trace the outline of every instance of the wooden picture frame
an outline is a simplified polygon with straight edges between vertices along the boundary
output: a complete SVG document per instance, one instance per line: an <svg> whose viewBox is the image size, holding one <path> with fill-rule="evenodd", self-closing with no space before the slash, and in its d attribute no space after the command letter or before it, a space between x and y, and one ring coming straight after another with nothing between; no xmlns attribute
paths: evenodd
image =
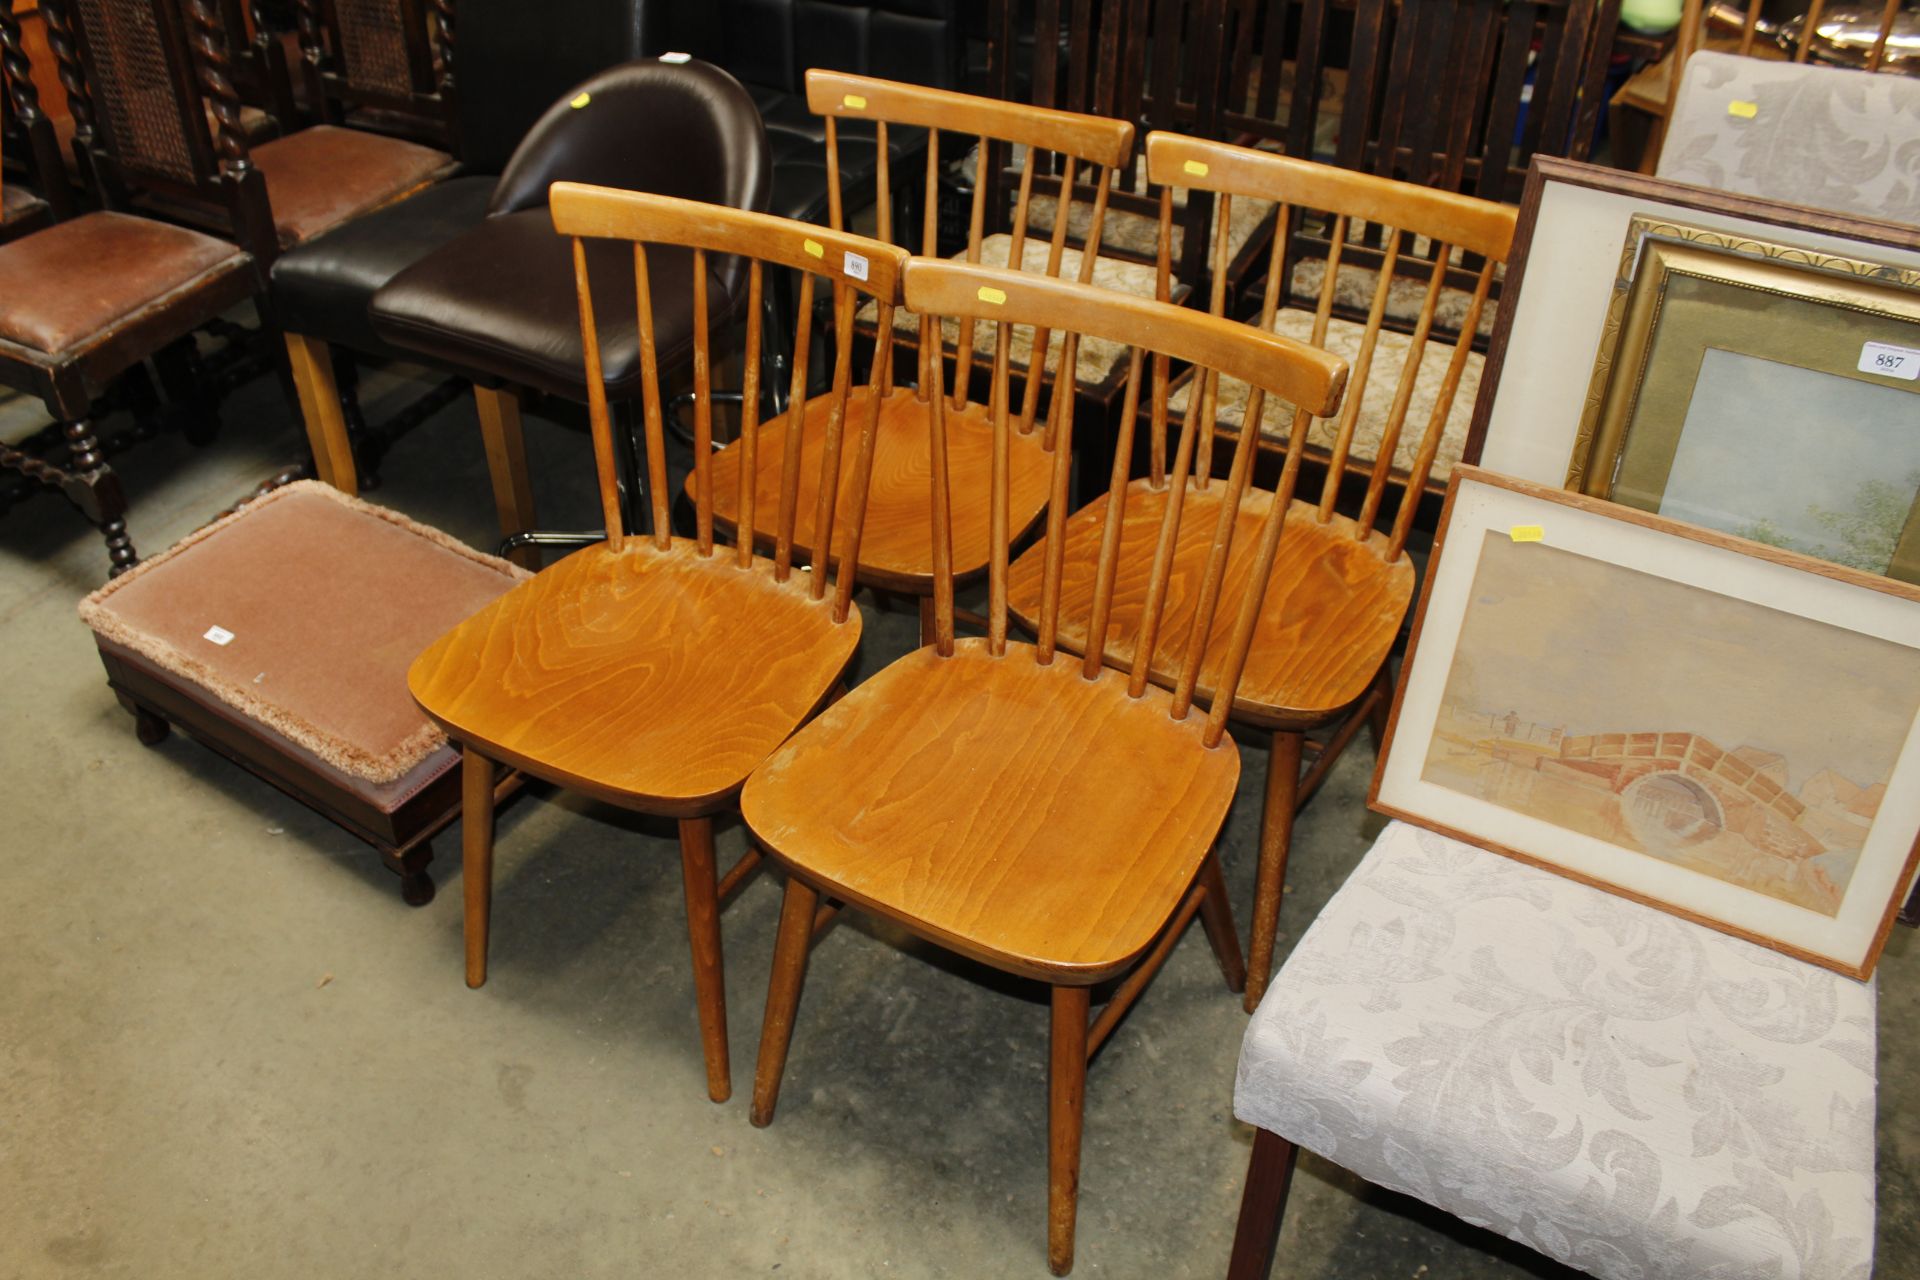
<svg viewBox="0 0 1920 1280"><path fill-rule="evenodd" d="M1646 216L1631 218L1565 482L1569 489L1911 582L1920 582L1920 269L1816 252Z"/></svg>
<svg viewBox="0 0 1920 1280"><path fill-rule="evenodd" d="M1633 217L1648 217L1818 253L1870 260L1900 269L1920 268L1920 227L1815 209L1549 157L1536 157L1524 188L1513 247L1462 461L1551 486L1564 483L1586 401L1587 378L1600 347L1621 248Z"/></svg>
<svg viewBox="0 0 1920 1280"><path fill-rule="evenodd" d="M1369 798L1370 807L1859 979L1870 975L1920 857L1920 587L1555 488L1462 466L1452 479Z"/></svg>

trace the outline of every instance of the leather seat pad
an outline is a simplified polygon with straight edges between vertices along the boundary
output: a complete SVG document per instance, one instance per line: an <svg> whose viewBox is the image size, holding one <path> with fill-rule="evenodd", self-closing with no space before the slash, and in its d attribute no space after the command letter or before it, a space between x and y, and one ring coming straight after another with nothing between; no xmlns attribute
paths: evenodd
<svg viewBox="0 0 1920 1280"><path fill-rule="evenodd" d="M449 154L395 138L321 124L264 144L252 150L252 160L265 177L281 248L295 247L350 218L387 204L413 189L451 174L457 166Z"/></svg>
<svg viewBox="0 0 1920 1280"><path fill-rule="evenodd" d="M387 343L466 372L532 387L579 402L587 397L570 239L556 233L546 208L496 215L400 273L374 295L368 314L375 332ZM640 374L632 249L625 242L587 241L587 252L604 379L611 399L628 399L640 394ZM691 251L654 245L647 250L658 360L664 369L685 360L692 349ZM716 331L733 308L728 294L709 261L709 324Z"/></svg>
<svg viewBox="0 0 1920 1280"><path fill-rule="evenodd" d="M80 346L103 331L125 323L152 307L165 305L182 291L248 261L248 255L230 243L191 230L117 212L91 212L0 247L0 339L52 355Z"/></svg>
<svg viewBox="0 0 1920 1280"><path fill-rule="evenodd" d="M481 222L494 186L492 177L461 177L437 184L394 204L347 223L277 258L272 270L272 305L286 330L374 355L391 356L398 354L379 339L367 317L367 307L375 292L400 272Z"/></svg>

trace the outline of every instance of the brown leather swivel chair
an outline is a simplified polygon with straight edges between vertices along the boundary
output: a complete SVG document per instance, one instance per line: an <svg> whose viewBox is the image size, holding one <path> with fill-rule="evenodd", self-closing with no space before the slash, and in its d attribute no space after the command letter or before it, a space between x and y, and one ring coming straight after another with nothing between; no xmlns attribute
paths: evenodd
<svg viewBox="0 0 1920 1280"><path fill-rule="evenodd" d="M761 119L745 89L727 72L698 60L670 63L646 58L610 70L584 83L574 97L554 105L528 133L495 189L487 219L394 277L373 296L367 315L382 342L473 380L504 535L526 532L535 524L519 428L519 388L529 388L584 405L588 397L569 242L554 234L546 203L549 185L564 180L660 194L758 212L765 210L771 189L770 153ZM640 395L643 379L637 337L635 283L629 255L597 243L587 248L591 286L605 317L597 333L608 400L628 403ZM650 273L658 365L669 370L692 356L692 254L661 249ZM734 313L746 295L739 261L723 258L708 265L709 312L718 322Z"/></svg>

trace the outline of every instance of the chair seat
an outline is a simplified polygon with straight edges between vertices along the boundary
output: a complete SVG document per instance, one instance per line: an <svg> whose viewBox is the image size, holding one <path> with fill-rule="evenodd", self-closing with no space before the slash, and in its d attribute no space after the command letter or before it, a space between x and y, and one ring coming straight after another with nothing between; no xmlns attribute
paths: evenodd
<svg viewBox="0 0 1920 1280"><path fill-rule="evenodd" d="M1083 335L1076 354L1077 385L1086 388L1107 388L1122 378L1128 353L1122 344ZM1092 285L1150 299L1156 295L1157 281L1155 267L1101 256L1095 264ZM1044 275L1050 250L1048 240L1031 236L1022 245L1021 270ZM1011 236L1000 232L981 241L980 264L1006 267L1011 249ZM1010 344L1009 363L1016 371L1028 369L1032 358L1032 332L1024 327L1016 327ZM976 324L972 347L983 365L991 365L995 350L995 325ZM1080 251L1067 247L1063 252L1059 277L1077 281L1080 268ZM906 335L917 333L920 317L900 307L894 317L895 332ZM941 337L949 351L958 341L958 323L950 318L942 318ZM1061 336L1055 333L1051 340L1046 368L1050 374L1057 372L1062 348ZM870 304L861 311L861 318L871 324L875 312ZM1185 286L1176 286L1175 302L1180 301Z"/></svg>
<svg viewBox="0 0 1920 1280"><path fill-rule="evenodd" d="M296 246L356 216L388 204L417 189L451 174L458 166L449 154L392 137L322 124L262 144L251 151L252 160L264 175L281 248Z"/></svg>
<svg viewBox="0 0 1920 1280"><path fill-rule="evenodd" d="M1876 989L1559 876L1408 825L1392 823L1300 941L1255 1014L1244 1040L1235 1092L1235 1115L1359 1174L1600 1277L1792 1277L1796 1280L1866 1280L1873 1266Z"/></svg>
<svg viewBox="0 0 1920 1280"><path fill-rule="evenodd" d="M586 399L584 358L570 239L556 234L548 211L542 207L492 216L399 273L373 296L367 315L376 334L390 345L452 366L581 401ZM611 399L636 398L641 386L632 248L626 244L598 240L587 243L587 253L604 377ZM692 252L669 246L650 246L647 253L658 359L666 369L685 361L692 349ZM718 328L731 309L729 294L710 265L708 286L711 323Z"/></svg>
<svg viewBox="0 0 1920 1280"><path fill-rule="evenodd" d="M907 655L856 688L770 757L741 792L742 814L765 848L804 872L825 894L886 915L928 938L998 967L1057 983L1094 983L1125 968L1163 928L1194 879L1232 800L1239 771L1238 751L1229 737L1211 751L1198 746L1204 718L1170 719L1168 697L1155 689L1133 701L1116 671L1085 681L1075 661L1037 665L1032 647L1012 642L1003 658L990 657L985 639L964 639L946 659L929 646Z"/></svg>
<svg viewBox="0 0 1920 1280"><path fill-rule="evenodd" d="M0 184L0 226L7 226L45 212L48 207L45 201L16 182Z"/></svg>
<svg viewBox="0 0 1920 1280"><path fill-rule="evenodd" d="M286 330L375 355L392 354L375 333L366 315L373 294L401 271L478 224L484 218L495 180L487 177L460 177L436 184L384 208L352 220L276 258L272 271L272 294L276 315Z"/></svg>
<svg viewBox="0 0 1920 1280"><path fill-rule="evenodd" d="M408 685L422 709L454 738L531 774L602 799L670 817L712 813L824 698L854 652L861 630L857 610L845 623L832 623L830 598L811 600L803 574L777 584L764 558L741 570L724 547L703 558L682 540L665 550L632 538L619 554L602 544L572 554L475 614L428 647L412 665Z"/></svg>
<svg viewBox="0 0 1920 1280"><path fill-rule="evenodd" d="M859 556L862 583L926 594L932 579L928 409L911 388L897 388L883 401ZM959 577L985 568L990 552L988 503L993 428L984 406L976 403L963 412L946 408L949 490L959 496L950 509L953 572ZM1009 527L1016 540L1045 510L1054 460L1038 433L1014 433L1010 450ZM808 402L803 428L795 528L796 562L809 559L818 543L814 523L830 396ZM771 548L777 529L786 421L782 416L762 424L759 435L754 518L757 541ZM843 445L841 489L836 504L834 546L844 548L851 529L850 493L859 434L872 411L872 392L860 387L850 394ZM731 534L738 526L741 447L737 440L713 456L714 518Z"/></svg>
<svg viewBox="0 0 1920 1280"><path fill-rule="evenodd" d="M1384 563L1385 538L1377 531L1364 543L1355 540L1355 522L1339 514L1321 525L1315 508L1297 501L1291 507L1235 701L1235 717L1268 727L1294 729L1321 723L1362 696L1385 659L1411 603L1416 576L1410 558ZM1177 680L1184 654L1179 642L1191 624L1225 485L1217 479L1205 490L1188 487L1152 675L1166 686ZM1154 490L1145 478L1128 485L1106 661L1123 670L1132 663L1157 538L1170 489ZM1196 697L1210 700L1273 495L1250 486L1236 517L1235 534ZM1108 504L1105 494L1068 518L1058 633L1062 645L1084 653L1099 546ZM1046 546L1044 537L1015 561L1009 576L1008 607L1028 627L1036 626Z"/></svg>
<svg viewBox="0 0 1920 1280"><path fill-rule="evenodd" d="M1411 349L1410 336L1383 328L1377 335L1372 375L1356 421L1350 447L1350 463L1370 469L1382 443L1400 378ZM1420 369L1391 465L1402 476L1411 472L1455 347L1447 343L1430 339L1423 351ZM1484 362L1480 352L1468 353L1429 477L1428 488L1442 492L1454 466L1460 461L1471 422ZM1235 431L1243 423L1249 394L1248 384L1222 377L1217 398L1217 422ZM1358 358L1365 325L1331 317L1323 348L1353 363ZM1295 413L1291 405L1270 397L1262 415L1261 441L1284 449ZM1290 307L1276 312L1273 331L1305 343L1312 339L1313 313ZM1324 453L1333 448L1338 418L1319 418L1310 425L1307 445ZM1169 397L1169 419L1179 421L1186 408L1191 377L1183 377Z"/></svg>
<svg viewBox="0 0 1920 1280"><path fill-rule="evenodd" d="M1103 224L1101 241L1103 253L1112 252L1144 262L1155 262L1158 253L1159 217L1109 207ZM1241 197L1233 202L1228 231L1229 261L1237 255L1265 221L1272 217L1276 206L1273 202ZM1031 199L1029 226L1046 236L1053 230L1057 199L1050 195L1035 195ZM1076 199L1070 208L1068 234L1076 243L1085 243L1092 226L1092 205L1087 199ZM1154 192L1146 180L1146 159L1143 151L1135 160L1134 190L1144 194ZM1178 261L1185 247L1185 227L1176 215L1171 254ZM1174 202L1177 210L1186 209L1188 188L1175 188ZM1219 205L1216 199L1209 222L1208 246L1212 244L1212 227L1216 225Z"/></svg>
<svg viewBox="0 0 1920 1280"><path fill-rule="evenodd" d="M194 231L135 216L112 212L92 212L0 246L0 340L50 356L77 350L237 270L244 269L252 258L233 244Z"/></svg>

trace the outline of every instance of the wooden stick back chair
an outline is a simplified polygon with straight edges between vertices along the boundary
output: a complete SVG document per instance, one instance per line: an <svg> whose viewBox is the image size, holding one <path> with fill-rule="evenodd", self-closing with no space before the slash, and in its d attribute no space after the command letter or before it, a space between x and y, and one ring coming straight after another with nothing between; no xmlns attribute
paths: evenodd
<svg viewBox="0 0 1920 1280"><path fill-rule="evenodd" d="M1065 493L1076 424L1063 414L1054 444L1045 595L1035 644L1010 639L1011 462L1019 415L1005 365L997 364L990 395L993 465L984 477L990 518L988 634L955 637L952 517L962 477L948 465L945 396L934 395L929 420L935 640L861 684L770 757L743 789L741 810L760 843L790 871L756 1073L753 1123L772 1121L821 897L885 916L920 936L1002 970L1049 984L1051 1005L1049 1262L1057 1275L1071 1268L1085 1066L1199 913L1231 989L1245 976L1214 845L1236 788L1239 758L1225 721L1287 523L1276 517L1250 530L1215 521L1199 504L1160 503L1150 540L1123 542L1134 493L1123 461L1111 472L1108 520L1075 627L1096 639L1087 661L1062 656L1066 628ZM918 258L907 266L906 303L918 314L992 323L1002 352L1015 324L1099 337L1129 348L1129 411L1119 423L1125 459L1147 355L1152 354L1152 403L1165 405L1167 357L1218 370L1322 414L1336 406L1347 374L1343 361L1298 343L1188 309L1031 274ZM1096 655L1120 605L1119 584L1137 577L1149 584L1137 659L1126 673L1105 668ZM1195 526L1210 556L1198 612L1172 612L1175 550ZM1208 716L1196 710L1202 672L1213 670L1225 694ZM1198 443L1190 420L1175 453L1176 496ZM1111 1000L1089 1025L1090 986L1125 974ZM1253 568L1233 582L1224 573L1230 546L1246 542ZM1296 456L1267 511L1284 512L1297 469ZM936 351L923 348L923 383L937 388ZM1178 673L1167 690L1151 678L1163 661ZM1243 466L1225 484L1237 498L1250 479Z"/></svg>
<svg viewBox="0 0 1920 1280"><path fill-rule="evenodd" d="M1285 226L1309 210L1332 220L1332 257L1311 322L1292 333L1316 348L1328 347L1339 252L1358 222L1381 229L1383 262L1366 321L1336 352L1351 361L1351 379L1338 416L1322 416L1309 405L1229 382L1226 370L1200 368L1185 386L1184 403L1156 399L1149 411L1149 475L1132 482L1124 521L1108 496L1087 506L1023 556L1011 573L1012 608L1025 627L1046 628L1048 594L1063 574L1066 601L1057 641L1077 654L1101 654L1109 665L1139 671L1144 651L1152 680L1176 690L1184 682L1219 715L1228 714L1221 690L1232 690L1232 717L1271 734L1247 999L1251 1011L1265 985L1276 933L1292 819L1363 724L1379 730L1389 702L1387 659L1412 600L1415 573L1405 550L1422 490L1442 443L1471 353L1467 342L1429 343L1442 297L1464 254L1478 257L1462 328L1472 333L1512 239L1515 212L1505 206L1250 149L1157 132L1147 140L1148 170L1169 207L1168 185L1204 186L1227 212L1237 198L1276 201ZM1279 565L1274 568L1243 669L1218 660L1195 667L1179 651L1155 653L1149 620L1158 612L1191 634L1211 627L1215 646L1227 638L1213 603L1216 578L1231 590L1266 571L1247 548L1252 531L1275 520L1275 501L1291 506ZM1382 357L1383 319L1399 256L1419 236L1433 244L1418 321L1395 370ZM1178 568L1164 602L1138 565L1160 532L1164 511L1185 506L1195 530L1216 529L1211 544L1199 531L1184 537L1173 554ZM1356 519L1335 509L1368 402L1386 404ZM1246 485L1267 415L1289 420L1278 500ZM1126 556L1107 624L1091 628L1078 622L1100 590L1098 565L1112 537L1142 552ZM1295 501L1296 475L1320 425L1331 432L1318 499ZM1285 244L1274 243L1257 332L1274 331ZM1215 474L1221 405L1239 395L1240 410L1224 482ZM1181 450L1192 437L1192 457L1165 460L1163 441L1168 416L1181 415ZM1307 731L1337 725L1303 780L1300 771ZM1406 471L1394 467L1411 418L1418 433ZM1414 416L1415 394L1424 383L1432 403ZM1224 293L1216 272L1211 309L1219 315ZM1387 523L1389 489L1402 494ZM1241 540L1225 541L1230 526L1241 529Z"/></svg>
<svg viewBox="0 0 1920 1280"><path fill-rule="evenodd" d="M1092 218L1096 228L1104 218L1109 180L1132 153L1134 127L1122 121L1032 107L931 88L815 69L806 74L809 107L825 119L831 227L844 227L839 140L841 120L873 121L877 133L877 236L889 244L895 234L888 136L890 127L927 130L925 212L920 238L923 253L936 254L937 183L943 135L974 138L978 151L966 260L977 263L987 254L986 166L995 142L1028 148L1006 253L1013 264L1037 258L1026 233L1037 151L1057 154L1067 176L1092 169ZM881 355L877 384L853 392L854 413L871 413L877 400L880 422L874 469L879 481L869 495L860 569L863 583L921 597L924 643L929 637L927 605L935 574L925 509L930 464L926 380L916 388L897 385L893 318L881 315L873 332ZM979 483L990 465L992 429L985 407L974 400L975 320L959 320L951 398L945 408L947 463L962 481L953 510L953 571L964 577L976 573L988 563L988 514ZM1040 418L1039 359L1030 355L1010 456L1009 519L1016 536L1034 523L1047 501L1051 438L1074 395L1074 376L1057 376L1045 419ZM767 478L756 510L746 508L738 477L747 457L744 439L723 449L712 463L717 479L716 518L729 533L750 526L757 541L770 545L777 539ZM816 457L835 404L831 396L805 400L806 383L797 373L785 418L761 426L762 441L781 444L799 434L803 457ZM1092 280L1098 255L1067 250L1063 219L1036 265L1050 277L1072 274L1082 282ZM790 534L798 555L818 560L820 536L812 515L835 509L817 502L803 479L799 519ZM915 369L929 351L942 363L939 321L920 315L916 335L904 346ZM1077 368L1080 337L1068 332L1058 342L1060 370ZM991 364L994 378L1005 377L1014 356L1003 334ZM804 348L811 280L803 282L800 349ZM1031 352L1049 351L1053 337L1043 330L1032 337Z"/></svg>
<svg viewBox="0 0 1920 1280"><path fill-rule="evenodd" d="M876 425L872 412L852 414L851 325L856 298L872 298L887 319L898 299L905 252L869 239L751 212L674 198L560 182L550 188L554 228L572 240L585 357L592 439L607 541L563 558L441 638L413 663L409 687L425 712L464 745L467 982L475 988L485 982L492 881L491 787L496 765L506 765L635 811L677 818L709 1092L716 1102L730 1095L718 911L720 902L752 872L753 853L720 880L714 871L712 816L727 807L750 772L827 698L856 649L862 626L851 600ZM846 544L825 548L809 571L797 568L792 552L803 457L780 450L776 550L772 559L715 544L707 256L748 258L746 393L752 403L760 368L762 264L828 277L837 291L834 402L819 460L817 525L834 529L840 475L850 473ZM587 266L588 238L632 242L652 533L636 536L624 528L617 461ZM670 533L664 425L648 270L664 253L690 253L693 259L696 536L686 540ZM742 504L751 512L758 472L769 464L751 419L743 437ZM805 339L796 353L797 376L805 377ZM829 585L828 560L841 563L837 584Z"/></svg>

